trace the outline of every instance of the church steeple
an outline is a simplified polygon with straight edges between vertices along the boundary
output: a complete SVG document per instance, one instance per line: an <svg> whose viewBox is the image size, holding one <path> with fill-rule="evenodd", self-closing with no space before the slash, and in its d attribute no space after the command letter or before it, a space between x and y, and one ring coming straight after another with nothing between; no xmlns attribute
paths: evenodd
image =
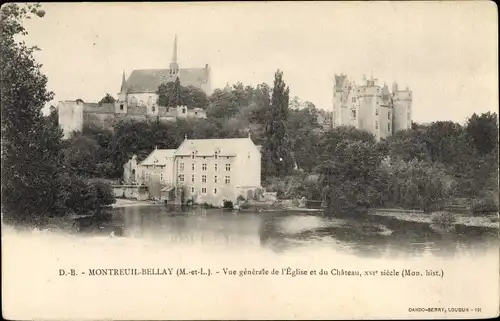
<svg viewBox="0 0 500 321"><path fill-rule="evenodd" d="M122 93L126 92L126 82L125 73L123 70L122 78L122 82L121 86L120 93Z"/></svg>
<svg viewBox="0 0 500 321"><path fill-rule="evenodd" d="M173 74L177 74L178 72L179 66L177 62L177 35L175 35L174 42L172 58L172 60L170 64L170 69Z"/></svg>

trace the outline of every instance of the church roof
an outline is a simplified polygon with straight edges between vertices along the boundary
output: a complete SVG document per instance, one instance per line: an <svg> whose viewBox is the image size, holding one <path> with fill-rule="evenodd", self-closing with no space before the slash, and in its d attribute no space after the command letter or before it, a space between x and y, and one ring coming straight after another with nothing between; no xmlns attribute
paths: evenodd
<svg viewBox="0 0 500 321"><path fill-rule="evenodd" d="M177 156L190 156L192 152L195 152L197 156L213 156L217 150L221 157L230 156L235 156L241 153L247 152L254 148L258 148L249 137L245 138L238 138L216 139L187 139L180 145L175 154Z"/></svg>
<svg viewBox="0 0 500 321"><path fill-rule="evenodd" d="M128 93L155 93L160 85L163 83L174 82L177 76L177 75L170 73L170 69L143 69L141 70L133 70L129 77L126 84ZM209 74L207 68L191 68L187 69L179 69L179 78L182 86L193 86L199 88L203 81L208 81Z"/></svg>

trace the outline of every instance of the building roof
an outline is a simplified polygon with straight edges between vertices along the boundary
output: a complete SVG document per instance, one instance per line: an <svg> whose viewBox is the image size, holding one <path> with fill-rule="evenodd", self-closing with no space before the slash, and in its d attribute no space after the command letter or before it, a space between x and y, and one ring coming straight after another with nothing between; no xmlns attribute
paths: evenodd
<svg viewBox="0 0 500 321"><path fill-rule="evenodd" d="M245 138L212 139L187 139L180 145L175 154L177 156L190 156L194 151L197 156L213 156L217 150L220 156L235 156L240 153L246 152L254 148L260 149L253 143L250 137Z"/></svg>
<svg viewBox="0 0 500 321"><path fill-rule="evenodd" d="M177 76L177 75L170 73L170 69L145 69L141 70L133 70L126 83L127 93L155 93L160 85L163 83L174 82ZM209 75L209 68L190 68L188 69L179 69L179 79L182 86L193 86L199 88L201 87L203 81L208 81Z"/></svg>
<svg viewBox="0 0 500 321"><path fill-rule="evenodd" d="M167 158L173 158L176 150L174 149L154 149L152 153L148 155L146 159L142 161L139 165L167 165Z"/></svg>

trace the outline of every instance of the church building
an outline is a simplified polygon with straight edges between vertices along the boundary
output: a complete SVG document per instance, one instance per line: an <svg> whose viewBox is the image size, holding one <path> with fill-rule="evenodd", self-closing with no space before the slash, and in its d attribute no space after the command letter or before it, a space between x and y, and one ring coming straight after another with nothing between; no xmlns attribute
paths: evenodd
<svg viewBox="0 0 500 321"><path fill-rule="evenodd" d="M182 86L192 86L203 90L207 95L211 95L210 69L207 64L204 68L180 68L177 59L177 35L174 41L173 55L168 69L147 69L133 70L127 80L123 72L121 88L117 99L114 103L105 103L101 104L85 102L80 99L73 101L60 101L57 106L59 123L64 133L64 137L68 138L76 131L82 131L85 126L94 126L106 129L113 129L116 123L121 120L145 121L156 120L164 122L173 121L179 118L206 118L206 113L203 109L185 105L167 106L159 106L157 90L162 83L175 82L177 78Z"/></svg>
<svg viewBox="0 0 500 321"><path fill-rule="evenodd" d="M125 72L123 75L121 88L118 94L118 102L121 106L128 105L148 106L150 108L156 104L158 98L157 91L159 86L165 83L174 82L178 77L182 86L192 86L203 90L207 95L211 94L210 68L207 63L204 68L181 68L177 60L177 36L175 36L172 58L168 69L145 69L133 70L127 79L125 79Z"/></svg>

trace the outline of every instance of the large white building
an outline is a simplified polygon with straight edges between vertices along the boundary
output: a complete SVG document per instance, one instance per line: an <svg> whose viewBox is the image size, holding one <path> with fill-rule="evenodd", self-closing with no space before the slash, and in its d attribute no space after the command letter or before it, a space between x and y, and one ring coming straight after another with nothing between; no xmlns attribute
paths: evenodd
<svg viewBox="0 0 500 321"><path fill-rule="evenodd" d="M239 196L249 199L253 198L257 190L261 188L261 155L260 146L256 146L250 137L244 138L220 139L185 139L177 149L155 149L146 159L138 164L135 156L124 165L124 183L129 184L143 184L149 186L150 196L166 199L173 199L183 193L185 200L191 200L196 203L206 203L221 207L224 200L235 202Z"/></svg>

